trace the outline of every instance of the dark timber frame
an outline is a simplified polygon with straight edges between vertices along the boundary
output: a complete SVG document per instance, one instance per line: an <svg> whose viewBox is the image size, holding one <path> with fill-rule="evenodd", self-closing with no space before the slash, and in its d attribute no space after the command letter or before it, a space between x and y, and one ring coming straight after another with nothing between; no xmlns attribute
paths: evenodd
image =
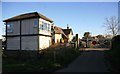
<svg viewBox="0 0 120 74"><path fill-rule="evenodd" d="M41 36L52 37L51 35L38 34L22 34L24 35L20 34L22 35L7 35L7 37L18 37L22 36L20 37L29 36ZM5 35L5 37L6 37L6 36Z"/></svg>
<svg viewBox="0 0 120 74"><path fill-rule="evenodd" d="M5 23L6 27L6 51L7 49L7 22Z"/></svg>
<svg viewBox="0 0 120 74"><path fill-rule="evenodd" d="M21 19L20 22L20 50L22 50L22 44L21 41L22 43L21 34L21 30L22 26L21 23Z"/></svg>

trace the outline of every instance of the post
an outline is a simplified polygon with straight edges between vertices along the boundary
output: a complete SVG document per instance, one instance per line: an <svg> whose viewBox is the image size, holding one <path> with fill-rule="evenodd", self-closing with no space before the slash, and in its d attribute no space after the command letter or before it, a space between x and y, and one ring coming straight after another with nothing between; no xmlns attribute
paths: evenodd
<svg viewBox="0 0 120 74"><path fill-rule="evenodd" d="M76 48L78 48L78 34L76 34Z"/></svg>
<svg viewBox="0 0 120 74"><path fill-rule="evenodd" d="M88 47L88 37L87 40L86 47Z"/></svg>

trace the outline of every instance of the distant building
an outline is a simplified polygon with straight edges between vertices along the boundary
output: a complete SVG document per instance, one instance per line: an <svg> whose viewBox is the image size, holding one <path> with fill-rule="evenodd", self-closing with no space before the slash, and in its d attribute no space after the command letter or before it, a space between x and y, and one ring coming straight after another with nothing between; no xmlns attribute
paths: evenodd
<svg viewBox="0 0 120 74"><path fill-rule="evenodd" d="M7 19L2 22L5 22L6 24L6 36L5 34L7 45L6 43L7 50L36 50L40 49L39 50L49 47L51 44L51 36L52 38L51 31L51 27L53 22L54 21L41 14L37 12L32 12L34 13L29 13L23 14Z"/></svg>
<svg viewBox="0 0 120 74"><path fill-rule="evenodd" d="M52 39L54 42L55 43L65 42L63 40L64 37L64 39L68 39L68 38L63 31L62 28L55 26L54 27L54 34Z"/></svg>
<svg viewBox="0 0 120 74"><path fill-rule="evenodd" d="M72 29L66 28L68 29L59 28L61 27L54 26L54 35L51 36L53 36L52 39L53 43L60 43L61 42L66 43L71 41L73 36L73 32Z"/></svg>
<svg viewBox="0 0 120 74"><path fill-rule="evenodd" d="M70 30L68 26L67 29L63 29L63 31L68 38L67 42L70 42L71 41L73 37L73 32L71 28Z"/></svg>

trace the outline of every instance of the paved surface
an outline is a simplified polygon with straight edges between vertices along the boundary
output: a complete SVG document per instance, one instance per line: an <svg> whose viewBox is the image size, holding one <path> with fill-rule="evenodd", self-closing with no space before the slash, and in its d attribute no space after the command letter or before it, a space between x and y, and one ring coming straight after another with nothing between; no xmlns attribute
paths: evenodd
<svg viewBox="0 0 120 74"><path fill-rule="evenodd" d="M103 51L99 51L93 50L95 51L92 50L88 50L90 51L83 51L83 53L74 61L67 67L63 69L56 71L59 72L108 72L108 68L106 67L105 62L106 60L104 58L104 52Z"/></svg>
<svg viewBox="0 0 120 74"><path fill-rule="evenodd" d="M108 48L80 48L80 50L86 50L84 51L95 50L103 51L106 50L111 50Z"/></svg>

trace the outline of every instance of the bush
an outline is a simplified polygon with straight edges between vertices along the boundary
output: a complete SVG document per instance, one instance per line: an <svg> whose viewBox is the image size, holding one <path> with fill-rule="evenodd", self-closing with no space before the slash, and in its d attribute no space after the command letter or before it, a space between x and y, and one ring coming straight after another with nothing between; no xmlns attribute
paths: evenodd
<svg viewBox="0 0 120 74"><path fill-rule="evenodd" d="M115 51L118 50L116 51L120 51L119 46L120 48L120 35L115 36L112 40L112 42L111 49Z"/></svg>
<svg viewBox="0 0 120 74"><path fill-rule="evenodd" d="M120 58L119 60L120 56L120 35L115 36L112 40L111 50L112 56L114 57L114 61L115 59L117 63L119 61L120 63ZM119 65L120 65L120 64L119 63Z"/></svg>
<svg viewBox="0 0 120 74"><path fill-rule="evenodd" d="M43 56L43 57L48 59L54 62L58 63L62 65L64 65L71 61L72 60L74 60L72 59L79 55L79 50L75 49L71 46L67 47L63 45L54 45L56 46L51 46L51 47L44 50L43 51L42 53L44 53Z"/></svg>
<svg viewBox="0 0 120 74"><path fill-rule="evenodd" d="M32 58L37 58L37 55L38 51L30 50L3 50L2 58L4 58L4 60L7 59L15 59L20 61L24 61Z"/></svg>
<svg viewBox="0 0 120 74"><path fill-rule="evenodd" d="M36 57L26 58L22 60L21 59L19 60L15 58L5 57L3 57L3 72L13 72L13 71L17 72L15 71L20 72L53 72L57 70L58 69L62 68L66 66L74 60L79 54L79 50L75 49L71 46L67 47L63 44L57 44L53 45L46 49L40 51L39 55L41 56L37 58L34 58ZM27 57L30 55L27 52L26 55L28 55ZM30 54L32 55L34 54L31 54L32 52Z"/></svg>
<svg viewBox="0 0 120 74"><path fill-rule="evenodd" d="M117 69L115 70L120 71L120 35L115 36L112 40L111 49L110 47L111 50L106 52L109 58L108 61L109 59L111 66L112 64L113 69Z"/></svg>

